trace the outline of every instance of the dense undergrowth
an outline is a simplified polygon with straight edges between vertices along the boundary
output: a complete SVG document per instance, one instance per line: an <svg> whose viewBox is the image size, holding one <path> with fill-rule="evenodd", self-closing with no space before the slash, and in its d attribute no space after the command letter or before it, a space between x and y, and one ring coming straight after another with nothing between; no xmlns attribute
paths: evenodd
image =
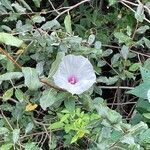
<svg viewBox="0 0 150 150"><path fill-rule="evenodd" d="M150 94L149 92L150 86L150 4L149 0L135 0L131 1L125 0L64 0L15 0L0 0L0 101L0 150L45 150L54 149L59 150L64 149L113 150L150 150ZM73 95L55 84L53 77L65 55L71 54L76 56L81 55L87 58L91 63L94 69L96 76L96 82L90 89L79 95L75 94Z"/></svg>

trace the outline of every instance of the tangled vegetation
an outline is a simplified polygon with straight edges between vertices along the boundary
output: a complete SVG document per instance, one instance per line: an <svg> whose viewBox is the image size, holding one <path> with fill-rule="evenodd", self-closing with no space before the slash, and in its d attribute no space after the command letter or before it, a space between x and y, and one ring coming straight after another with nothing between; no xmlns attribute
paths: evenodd
<svg viewBox="0 0 150 150"><path fill-rule="evenodd" d="M49 0L0 0L0 86L0 150L54 150L69 149L106 150L150 150L150 145L150 68L150 0ZM65 75L65 70L61 70L60 66L66 56L72 56L75 58L84 58L90 65L90 71L94 75L88 74L86 67L82 70L87 72L79 75L84 79L86 75L86 83L93 84L88 90L82 90L87 88L83 84L78 86L76 91L61 83L54 81L61 76L55 73L63 71ZM68 80L71 84L75 84L79 80L72 76ZM78 60L77 65L83 67ZM79 67L73 67L74 71ZM92 71L92 65L94 73Z"/></svg>

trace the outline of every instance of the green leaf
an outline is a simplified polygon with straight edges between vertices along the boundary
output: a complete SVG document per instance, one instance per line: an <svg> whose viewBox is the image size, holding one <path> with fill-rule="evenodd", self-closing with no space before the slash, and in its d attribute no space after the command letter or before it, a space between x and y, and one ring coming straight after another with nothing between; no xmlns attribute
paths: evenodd
<svg viewBox="0 0 150 150"><path fill-rule="evenodd" d="M16 37L11 34L7 33L0 32L0 43L3 43L7 45L19 47L23 44L23 41Z"/></svg>
<svg viewBox="0 0 150 150"><path fill-rule="evenodd" d="M4 127L0 127L0 135L8 133L10 131L8 129Z"/></svg>
<svg viewBox="0 0 150 150"><path fill-rule="evenodd" d="M56 60L52 63L51 68L49 72L49 74L48 78L52 78L53 74L54 75L58 68L60 63L65 55L65 53L63 52L58 52L56 58Z"/></svg>
<svg viewBox="0 0 150 150"><path fill-rule="evenodd" d="M147 25L146 25L139 27L136 31L136 33L140 34L144 34L146 31L150 29L150 27Z"/></svg>
<svg viewBox="0 0 150 150"><path fill-rule="evenodd" d="M150 88L150 82L145 82L147 83L143 83L136 87L134 89L127 92L128 94L132 94L138 97L145 99L147 99L147 93Z"/></svg>
<svg viewBox="0 0 150 150"><path fill-rule="evenodd" d="M9 10L13 11L13 9L11 5L11 2L8 0L1 0L1 5L5 7Z"/></svg>
<svg viewBox="0 0 150 150"><path fill-rule="evenodd" d="M15 97L21 102L25 101L24 100L24 94L20 89L16 89L15 92Z"/></svg>
<svg viewBox="0 0 150 150"><path fill-rule="evenodd" d="M40 7L41 0L32 0L34 3L36 7Z"/></svg>
<svg viewBox="0 0 150 150"><path fill-rule="evenodd" d="M93 44L95 40L95 35L93 34L92 33L89 37L87 43L88 41L89 45Z"/></svg>
<svg viewBox="0 0 150 150"><path fill-rule="evenodd" d="M48 21L40 27L44 30L49 30L55 28L53 29L57 29L61 27L60 26L59 22L55 19L51 21Z"/></svg>
<svg viewBox="0 0 150 150"><path fill-rule="evenodd" d="M25 85L31 90L37 90L40 86L41 88L41 84L39 79L37 70L33 68L27 67L22 67L22 71L25 79Z"/></svg>
<svg viewBox="0 0 150 150"><path fill-rule="evenodd" d="M5 143L7 144L3 144L0 148L0 150L11 150L13 145L13 143Z"/></svg>
<svg viewBox="0 0 150 150"><path fill-rule="evenodd" d="M140 70L142 78L144 82L150 81L150 70L149 70L145 68L141 67Z"/></svg>
<svg viewBox="0 0 150 150"><path fill-rule="evenodd" d="M25 150L40 150L38 147L38 145L37 147L35 142L30 142L32 143L26 143L25 146Z"/></svg>
<svg viewBox="0 0 150 150"><path fill-rule="evenodd" d="M3 100L6 101L10 99L12 97L13 93L13 88L9 89L3 94Z"/></svg>
<svg viewBox="0 0 150 150"><path fill-rule="evenodd" d="M94 108L91 97L90 96L86 94L82 94L80 97L82 98L80 100L83 105L83 107L87 110L92 110Z"/></svg>
<svg viewBox="0 0 150 150"><path fill-rule="evenodd" d="M56 100L56 93L58 93L54 90L52 89L48 89L44 91L40 99L40 105L44 111L45 110L47 109L45 108L51 107L49 106L53 105Z"/></svg>
<svg viewBox="0 0 150 150"><path fill-rule="evenodd" d="M14 129L13 132L13 142L16 143L19 139L20 133L20 129Z"/></svg>
<svg viewBox="0 0 150 150"><path fill-rule="evenodd" d="M122 56L125 60L127 60L129 52L129 47L128 47L124 45L122 46L124 47L122 47L120 52Z"/></svg>
<svg viewBox="0 0 150 150"><path fill-rule="evenodd" d="M32 13L32 10L30 6L24 1L26 0L20 0L20 1L26 9L31 11Z"/></svg>
<svg viewBox="0 0 150 150"><path fill-rule="evenodd" d="M68 98L64 100L64 106L65 104L66 109L72 113L75 111L75 102L76 98L72 96L73 97L68 97Z"/></svg>
<svg viewBox="0 0 150 150"><path fill-rule="evenodd" d="M68 32L70 35L72 32L71 21L71 17L69 13L65 18L64 21L66 32Z"/></svg>
<svg viewBox="0 0 150 150"><path fill-rule="evenodd" d="M19 79L22 77L23 77L23 76L22 72L8 72L10 73L6 73L2 75L0 75L0 81L4 81L8 80Z"/></svg>
<svg viewBox="0 0 150 150"><path fill-rule="evenodd" d="M144 18L145 18L144 9L144 5L141 3L140 3L137 8L136 12L135 13L135 17L139 22L143 22Z"/></svg>
<svg viewBox="0 0 150 150"><path fill-rule="evenodd" d="M125 43L126 45L130 45L132 41L132 39L123 33L121 32L115 32L114 35L119 41L119 43Z"/></svg>
<svg viewBox="0 0 150 150"><path fill-rule="evenodd" d="M136 106L137 106L137 110L141 113L148 113L146 112L150 113L150 104L147 100L143 99L140 98L137 103Z"/></svg>
<svg viewBox="0 0 150 150"><path fill-rule="evenodd" d="M64 123L60 122L56 122L52 124L51 124L49 128L52 129L60 129L64 127Z"/></svg>
<svg viewBox="0 0 150 150"><path fill-rule="evenodd" d="M14 2L16 3L12 3L11 7L12 5L16 10L17 12L24 13L26 12L26 8L25 8L20 5L18 4L20 3Z"/></svg>
<svg viewBox="0 0 150 150"><path fill-rule="evenodd" d="M33 129L34 125L31 121L30 123L28 123L25 129L25 130L26 135L28 133Z"/></svg>
<svg viewBox="0 0 150 150"><path fill-rule="evenodd" d="M102 45L103 44L99 41L96 41L94 44L95 49L99 50L100 48L101 50Z"/></svg>
<svg viewBox="0 0 150 150"><path fill-rule="evenodd" d="M136 71L140 68L141 64L142 63L136 63L132 64L129 68L129 71L135 72Z"/></svg>
<svg viewBox="0 0 150 150"><path fill-rule="evenodd" d="M97 82L104 83L107 85L111 85L115 83L119 80L119 77L118 76L110 77L108 78L104 76L101 76L97 78Z"/></svg>
<svg viewBox="0 0 150 150"><path fill-rule="evenodd" d="M144 143L149 143L150 145L150 129L147 129L147 130L140 134L140 140Z"/></svg>
<svg viewBox="0 0 150 150"><path fill-rule="evenodd" d="M109 6L113 5L118 2L116 1L118 0L109 0Z"/></svg>
<svg viewBox="0 0 150 150"><path fill-rule="evenodd" d="M42 17L37 15L32 17L32 21L35 23L40 23L44 21L45 21L45 17Z"/></svg>
<svg viewBox="0 0 150 150"><path fill-rule="evenodd" d="M143 113L143 116L148 119L150 120L150 113Z"/></svg>
<svg viewBox="0 0 150 150"><path fill-rule="evenodd" d="M144 37L143 38L143 39L145 43L145 44L149 49L150 47L150 40Z"/></svg>

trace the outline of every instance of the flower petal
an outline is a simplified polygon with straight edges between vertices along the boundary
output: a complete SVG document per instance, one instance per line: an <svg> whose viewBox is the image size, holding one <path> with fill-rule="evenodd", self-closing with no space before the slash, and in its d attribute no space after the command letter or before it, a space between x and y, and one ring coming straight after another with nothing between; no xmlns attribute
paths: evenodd
<svg viewBox="0 0 150 150"><path fill-rule="evenodd" d="M94 72L93 67L88 59L82 56L68 55L66 56L65 56L60 64L58 69L54 75L53 77L55 84L61 88L62 88L73 94L80 94L87 90L92 86L95 81L96 83L96 77ZM72 75L76 77L77 77L78 81L76 84L71 84L68 82L68 78Z"/></svg>
<svg viewBox="0 0 150 150"><path fill-rule="evenodd" d="M150 103L150 88L147 93L148 100Z"/></svg>

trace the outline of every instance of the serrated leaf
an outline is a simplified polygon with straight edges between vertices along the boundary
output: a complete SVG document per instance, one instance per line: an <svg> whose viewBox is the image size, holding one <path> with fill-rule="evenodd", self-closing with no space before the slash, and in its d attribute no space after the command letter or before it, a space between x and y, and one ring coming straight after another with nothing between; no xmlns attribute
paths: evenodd
<svg viewBox="0 0 150 150"><path fill-rule="evenodd" d="M50 78L54 75L58 68L60 63L65 55L65 53L63 52L58 52L55 60L52 64L51 67L48 78Z"/></svg>
<svg viewBox="0 0 150 150"><path fill-rule="evenodd" d="M66 32L68 32L70 35L72 32L71 21L71 17L69 13L65 18L64 21Z"/></svg>
<svg viewBox="0 0 150 150"><path fill-rule="evenodd" d="M58 93L54 90L52 89L48 89L44 91L40 99L40 105L44 111L45 109L46 111L46 108L50 107L52 104L53 106L53 104L56 100L56 93Z"/></svg>
<svg viewBox="0 0 150 150"><path fill-rule="evenodd" d="M22 71L25 79L25 85L31 90L37 90L40 86L41 88L41 84L39 79L37 70L33 68L27 67L22 67Z"/></svg>
<svg viewBox="0 0 150 150"><path fill-rule="evenodd" d="M23 44L23 41L16 37L11 34L8 33L0 32L0 43L3 43L7 45L19 47Z"/></svg>
<svg viewBox="0 0 150 150"><path fill-rule="evenodd" d="M20 133L20 129L14 129L13 132L13 142L16 143L19 139Z"/></svg>
<svg viewBox="0 0 150 150"><path fill-rule="evenodd" d="M10 99L12 97L13 93L13 88L9 89L3 94L3 100L6 101Z"/></svg>

